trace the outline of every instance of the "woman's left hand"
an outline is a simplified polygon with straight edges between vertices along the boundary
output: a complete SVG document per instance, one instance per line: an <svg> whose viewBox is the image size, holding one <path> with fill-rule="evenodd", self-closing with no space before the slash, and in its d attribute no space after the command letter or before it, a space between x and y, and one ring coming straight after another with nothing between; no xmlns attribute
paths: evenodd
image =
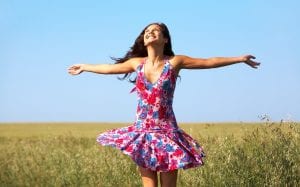
<svg viewBox="0 0 300 187"><path fill-rule="evenodd" d="M251 67L257 69L260 64L260 63L253 60L251 60L256 58L257 57L250 55L246 55L241 58L243 59L242 62L243 62L250 66Z"/></svg>

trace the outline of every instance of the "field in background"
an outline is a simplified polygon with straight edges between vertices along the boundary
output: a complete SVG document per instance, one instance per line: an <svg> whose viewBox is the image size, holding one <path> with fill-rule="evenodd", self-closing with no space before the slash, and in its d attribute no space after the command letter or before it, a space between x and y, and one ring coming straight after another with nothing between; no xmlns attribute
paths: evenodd
<svg viewBox="0 0 300 187"><path fill-rule="evenodd" d="M43 123L29 124L24 123L20 124L0 124L0 186L130 186L141 186L139 174L135 165L129 158L113 148L97 146L95 139L98 134L109 129L125 126L130 124L88 123ZM203 146L207 155L204 166L195 169L185 170L180 170L178 181L179 186L287 186L296 186L300 184L300 141L299 124L290 122L278 124L267 122L265 123L226 123L180 124L180 126Z"/></svg>
<svg viewBox="0 0 300 187"><path fill-rule="evenodd" d="M81 137L94 138L100 133L110 129L131 125L130 123L0 123L0 137L45 137L65 135L71 135L77 137ZM253 130L262 125L264 123L182 123L178 125L188 133L192 135L196 135L200 134L204 137L213 136L218 136L222 137L232 135L239 137L248 131Z"/></svg>

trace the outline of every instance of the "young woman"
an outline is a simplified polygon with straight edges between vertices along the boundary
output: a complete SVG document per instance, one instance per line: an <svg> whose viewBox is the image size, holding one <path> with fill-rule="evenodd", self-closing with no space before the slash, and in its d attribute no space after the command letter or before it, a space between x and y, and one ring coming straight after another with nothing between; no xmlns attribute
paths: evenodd
<svg viewBox="0 0 300 187"><path fill-rule="evenodd" d="M181 168L185 169L203 165L203 160L204 154L201 146L178 126L173 111L172 106L173 96L178 75L181 69L198 69L215 68L240 63L244 63L253 68L257 68L260 64L252 60L256 58L251 55L247 55L236 57L194 58L182 55L175 55L172 50L171 39L167 26L162 23L152 23L145 27L135 41L135 43L123 58L115 59L116 64L100 64L96 65L82 64L76 64L71 66L68 70L70 74L77 75L83 72L90 72L102 74L125 74L124 78L129 77L132 72L136 72L137 76L130 80L135 83L135 88L131 91L136 91L138 96L138 103L135 123L130 126L112 130L103 133L98 136L97 141L103 145L109 145L118 148L124 153L130 156L139 167L143 183L145 187L158 185L158 171L159 173L161 186L176 186L177 174L177 170Z"/></svg>

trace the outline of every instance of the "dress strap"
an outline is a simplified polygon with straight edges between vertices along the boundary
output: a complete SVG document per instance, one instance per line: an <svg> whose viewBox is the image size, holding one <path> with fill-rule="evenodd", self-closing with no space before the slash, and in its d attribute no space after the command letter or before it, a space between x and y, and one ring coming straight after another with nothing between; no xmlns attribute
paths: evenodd
<svg viewBox="0 0 300 187"><path fill-rule="evenodd" d="M136 70L137 76L139 76L139 73L143 73L142 69L143 69L144 64L146 63L147 57L143 58L141 62L138 66ZM131 89L130 93L132 93L136 91L136 85Z"/></svg>

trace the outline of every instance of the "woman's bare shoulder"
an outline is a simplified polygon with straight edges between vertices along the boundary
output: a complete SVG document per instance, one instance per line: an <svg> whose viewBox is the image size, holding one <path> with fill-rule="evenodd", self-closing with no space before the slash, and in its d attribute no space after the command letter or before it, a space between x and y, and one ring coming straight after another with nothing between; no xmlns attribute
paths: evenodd
<svg viewBox="0 0 300 187"><path fill-rule="evenodd" d="M146 57L134 57L132 58L131 58L127 61L131 61L129 62L134 66L134 70L135 69L142 63L145 58Z"/></svg>
<svg viewBox="0 0 300 187"><path fill-rule="evenodd" d="M180 65L183 60L186 56L182 55L176 55L168 57L170 63L174 69L178 69L178 70L180 69Z"/></svg>

